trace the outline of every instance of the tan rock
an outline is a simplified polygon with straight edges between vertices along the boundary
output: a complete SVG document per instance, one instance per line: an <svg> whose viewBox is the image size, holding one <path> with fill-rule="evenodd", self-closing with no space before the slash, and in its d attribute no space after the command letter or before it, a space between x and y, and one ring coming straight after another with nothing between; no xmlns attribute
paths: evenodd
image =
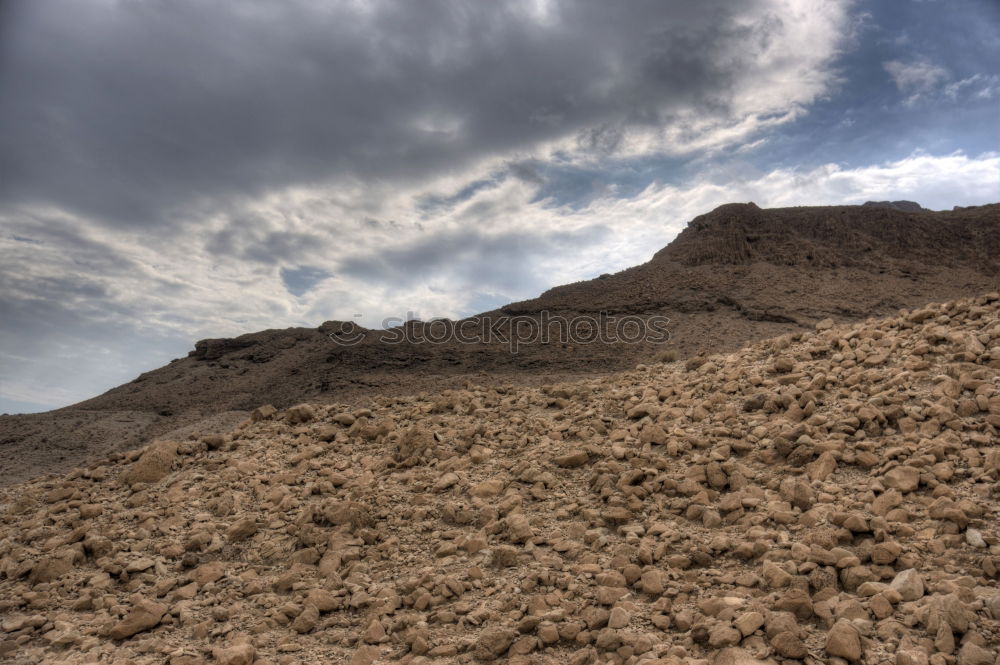
<svg viewBox="0 0 1000 665"><path fill-rule="evenodd" d="M226 535L229 542L240 542L249 538L257 533L258 527L256 520L249 518L244 518L232 524L227 531Z"/></svg>
<svg viewBox="0 0 1000 665"><path fill-rule="evenodd" d="M161 441L152 444L147 447L139 458L128 470L121 474L120 479L123 484L130 485L137 483L153 484L170 474L173 464L177 457L177 443L169 441Z"/></svg>
<svg viewBox="0 0 1000 665"><path fill-rule="evenodd" d="M970 641L965 643L959 651L958 658L959 665L993 665L997 657L996 652Z"/></svg>
<svg viewBox="0 0 1000 665"><path fill-rule="evenodd" d="M914 491L919 487L920 474L919 469L909 466L900 466L892 469L884 475L882 480L884 485L888 488L899 490L902 494Z"/></svg>
<svg viewBox="0 0 1000 665"><path fill-rule="evenodd" d="M291 628L296 632L302 634L312 631L316 626L319 620L319 610L315 605L307 604L292 623Z"/></svg>
<svg viewBox="0 0 1000 665"><path fill-rule="evenodd" d="M838 620L828 633L825 646L826 653L832 656L840 657L852 662L860 661L862 654L861 636L857 629L848 620Z"/></svg>
<svg viewBox="0 0 1000 665"><path fill-rule="evenodd" d="M517 636L516 632L512 628L485 628L477 638L472 652L476 658L483 661L492 661L503 656L514 642Z"/></svg>
<svg viewBox="0 0 1000 665"><path fill-rule="evenodd" d="M773 665L769 661L761 660L755 657L748 651L741 648L732 647L723 649L717 653L711 665Z"/></svg>
<svg viewBox="0 0 1000 665"><path fill-rule="evenodd" d="M924 594L924 582L919 572L911 568L900 572L896 575L890 584L890 589L898 592L904 601L912 601L920 599Z"/></svg>
<svg viewBox="0 0 1000 665"><path fill-rule="evenodd" d="M112 639L122 640L154 627L159 624L163 616L168 610L167 606L144 598L138 602L120 622L113 626L109 634Z"/></svg>
<svg viewBox="0 0 1000 665"><path fill-rule="evenodd" d="M256 651L252 644L244 643L228 647L222 648L215 648L212 652L214 660L221 665L252 665L255 659Z"/></svg>
<svg viewBox="0 0 1000 665"><path fill-rule="evenodd" d="M575 468L583 466L589 462L589 455L586 451L578 450L553 458L553 463L560 467L567 468Z"/></svg>
<svg viewBox="0 0 1000 665"><path fill-rule="evenodd" d="M783 657L793 659L803 659L808 653L806 646L796 632L790 631L785 631L777 634L770 639L770 644L777 654Z"/></svg>
<svg viewBox="0 0 1000 665"><path fill-rule="evenodd" d="M764 625L765 619L762 613L755 611L750 611L742 614L733 622L735 627L739 630L742 635L746 637L752 634Z"/></svg>

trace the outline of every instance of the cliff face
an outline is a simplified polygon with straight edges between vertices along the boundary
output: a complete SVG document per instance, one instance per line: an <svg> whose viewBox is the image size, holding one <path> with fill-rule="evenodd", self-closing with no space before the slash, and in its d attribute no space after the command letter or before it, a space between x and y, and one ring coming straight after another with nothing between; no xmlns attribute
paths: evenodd
<svg viewBox="0 0 1000 665"><path fill-rule="evenodd" d="M729 204L694 219L680 235L647 263L616 274L551 289L538 297L478 316L494 321L501 317L523 317L540 322L543 312L568 318L580 315L669 319L670 346L682 358L735 349L746 342L813 327L818 320L851 321L1000 289L1000 204L942 212L906 210L881 205L761 209L753 204ZM204 420L224 426L262 403L285 407L307 400L353 402L374 394L408 394L441 390L483 380L528 385L620 370L652 359L664 346L650 343L586 343L575 339L523 340L515 354L503 339L473 343L389 343L399 331L364 331L360 343L348 347L330 338L347 334L342 322L328 322L317 328L269 330L229 339L201 340L189 355L78 405L42 414L0 417L0 461L7 483L52 468L62 468L97 452L128 448ZM419 332L422 324L410 323L408 332Z"/></svg>
<svg viewBox="0 0 1000 665"><path fill-rule="evenodd" d="M876 205L833 207L810 207L763 210L750 203L725 205L692 221L676 240L657 254L653 261L671 261L690 266L711 263L741 265L755 262L822 268L857 267L875 270L928 267L946 265L996 273L999 267L1000 233L1000 204L946 212L914 211Z"/></svg>

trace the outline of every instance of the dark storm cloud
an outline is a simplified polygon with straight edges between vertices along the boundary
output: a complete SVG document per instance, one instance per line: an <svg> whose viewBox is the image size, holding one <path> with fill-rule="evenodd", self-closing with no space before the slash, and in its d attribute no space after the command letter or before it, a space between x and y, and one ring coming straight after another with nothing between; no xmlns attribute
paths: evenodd
<svg viewBox="0 0 1000 665"><path fill-rule="evenodd" d="M190 207L221 205L227 198L342 176L406 181L462 166L470 160L560 137L575 136L580 147L601 153L617 150L627 126L660 124L677 107L727 110L731 80L741 68L738 46L766 40L777 19L764 17L753 27L735 25L732 12L751 13L756 2L717 0L607 2L603 0L552 2L546 18L533 14L534 2L454 2L443 0L319 3L300 1L269 3L248 0L18 1L4 3L0 65L0 203L48 202L120 226L181 223Z"/></svg>

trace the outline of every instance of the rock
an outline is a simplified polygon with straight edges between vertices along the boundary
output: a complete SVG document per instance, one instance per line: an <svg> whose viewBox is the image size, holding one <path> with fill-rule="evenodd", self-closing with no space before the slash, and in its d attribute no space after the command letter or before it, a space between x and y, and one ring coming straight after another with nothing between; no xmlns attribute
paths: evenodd
<svg viewBox="0 0 1000 665"><path fill-rule="evenodd" d="M152 558L144 557L128 563L125 568L126 572L133 574L145 571L151 568L155 565L155 561Z"/></svg>
<svg viewBox="0 0 1000 665"><path fill-rule="evenodd" d="M375 662L379 655L379 648L372 646L361 646L353 654L350 661L350 665L371 665Z"/></svg>
<svg viewBox="0 0 1000 665"><path fill-rule="evenodd" d="M214 660L221 665L252 665L255 659L256 651L252 644L244 643L229 647L223 648L215 648L212 652Z"/></svg>
<svg viewBox="0 0 1000 665"><path fill-rule="evenodd" d="M192 574L192 581L199 587L203 587L207 584L217 581L223 577L226 571L225 564L220 561L215 561L200 565Z"/></svg>
<svg viewBox="0 0 1000 665"><path fill-rule="evenodd" d="M348 427L352 425L356 422L356 418L350 413L343 412L334 415L330 417L331 421L346 427Z"/></svg>
<svg viewBox="0 0 1000 665"><path fill-rule="evenodd" d="M296 633L304 634L313 630L316 626L319 620L319 610L315 605L307 604L292 623L291 627Z"/></svg>
<svg viewBox="0 0 1000 665"><path fill-rule="evenodd" d="M762 573L765 580L770 588L775 589L781 588L787 586L790 582L793 576L777 564L769 561L764 563Z"/></svg>
<svg viewBox="0 0 1000 665"><path fill-rule="evenodd" d="M995 652L969 641L964 644L960 650L958 656L958 661L959 665L993 665L996 659Z"/></svg>
<svg viewBox="0 0 1000 665"><path fill-rule="evenodd" d="M764 625L765 621L763 614L756 611L750 611L743 614L734 621L734 625L744 637L749 636Z"/></svg>
<svg viewBox="0 0 1000 665"><path fill-rule="evenodd" d="M629 625L630 619L629 614L622 607L614 607L610 612L607 626L613 629L623 628Z"/></svg>
<svg viewBox="0 0 1000 665"><path fill-rule="evenodd" d="M988 546L981 533L979 530L972 528L967 528L965 535L965 539L966 543L973 547L982 549Z"/></svg>
<svg viewBox="0 0 1000 665"><path fill-rule="evenodd" d="M227 531L226 535L229 542L240 542L249 538L256 534L258 529L256 521L251 518L244 518L232 524Z"/></svg>
<svg viewBox="0 0 1000 665"><path fill-rule="evenodd" d="M904 493L915 491L919 487L920 473L918 469L910 466L900 466L892 469L883 476L882 481L887 488L895 489Z"/></svg>
<svg viewBox="0 0 1000 665"><path fill-rule="evenodd" d="M786 357L779 357L773 361L773 370L777 373L787 373L793 371L795 368L795 363L793 359Z"/></svg>
<svg viewBox="0 0 1000 665"><path fill-rule="evenodd" d="M650 570L642 573L640 580L640 584L641 590L645 593L656 596L662 594L665 590L666 579L664 573L658 570Z"/></svg>
<svg viewBox="0 0 1000 665"><path fill-rule="evenodd" d="M111 628L109 635L113 640L122 640L154 627L159 624L163 616L168 610L167 606L147 599L143 599L133 606L125 618Z"/></svg>
<svg viewBox="0 0 1000 665"><path fill-rule="evenodd" d="M828 451L821 454L817 460L805 466L811 480L816 481L822 481L827 479L837 468L837 461L833 454Z"/></svg>
<svg viewBox="0 0 1000 665"><path fill-rule="evenodd" d="M777 654L783 657L793 659L803 659L808 653L806 646L798 635L792 631L785 631L777 634L770 639L770 644Z"/></svg>
<svg viewBox="0 0 1000 665"><path fill-rule="evenodd" d="M137 483L153 484L170 474L174 462L177 457L177 443L168 441L162 441L151 444L147 447L137 461L126 471L119 478L124 485L131 485Z"/></svg>
<svg viewBox="0 0 1000 665"><path fill-rule="evenodd" d="M263 405L253 410L250 417L252 422L257 422L271 419L277 414L277 410L273 405L267 404L268 405Z"/></svg>
<svg viewBox="0 0 1000 665"><path fill-rule="evenodd" d="M924 583L922 578L918 572L911 568L900 572L896 575L890 584L890 589L898 592L904 601L912 601L920 599L924 594Z"/></svg>
<svg viewBox="0 0 1000 665"><path fill-rule="evenodd" d="M560 467L567 468L575 468L583 466L587 464L589 460L589 455L586 451L578 450L553 458L553 463Z"/></svg>
<svg viewBox="0 0 1000 665"><path fill-rule="evenodd" d="M742 638L741 632L726 623L719 623L710 630L708 642L709 646L713 648L729 647L734 646L739 644Z"/></svg>
<svg viewBox="0 0 1000 665"><path fill-rule="evenodd" d="M362 639L369 644L378 644L388 640L384 627L378 619L373 618L370 622L362 635Z"/></svg>
<svg viewBox="0 0 1000 665"><path fill-rule="evenodd" d="M533 531L529 519L522 513L512 513L506 517L506 524L508 535L511 541L515 543L523 543L529 540L533 537Z"/></svg>
<svg viewBox="0 0 1000 665"><path fill-rule="evenodd" d="M792 588L781 594L774 604L774 609L781 611L785 611L790 612L800 620L806 620L813 616L813 603L807 591L801 588Z"/></svg>
<svg viewBox="0 0 1000 665"><path fill-rule="evenodd" d="M448 472L441 475L434 485L434 490L438 492L442 492L457 484L460 480L459 476L452 472Z"/></svg>
<svg viewBox="0 0 1000 665"><path fill-rule="evenodd" d="M29 577L29 581L32 585L36 584L53 582L72 571L73 567L73 562L71 557L67 556L49 556L43 558L35 564Z"/></svg>
<svg viewBox="0 0 1000 665"><path fill-rule="evenodd" d="M469 492L471 496L482 498L489 498L497 496L503 491L504 485L503 481L496 479L490 479L477 484L470 488Z"/></svg>
<svg viewBox="0 0 1000 665"><path fill-rule="evenodd" d="M862 651L861 636L857 629L848 621L843 619L836 622L828 633L825 646L826 653L832 656L843 658L851 662L857 662L861 660Z"/></svg>
<svg viewBox="0 0 1000 665"><path fill-rule="evenodd" d="M711 665L771 665L766 661L755 658L749 651L741 648L731 647L720 650L713 660Z"/></svg>
<svg viewBox="0 0 1000 665"><path fill-rule="evenodd" d="M288 408L285 414L285 419L290 424L297 424L309 422L315 419L315 411L311 405L307 404L302 404Z"/></svg>
<svg viewBox="0 0 1000 665"><path fill-rule="evenodd" d="M476 640L473 650L474 657L482 661L492 661L503 656L517 637L516 630L505 628L486 628L480 634Z"/></svg>
<svg viewBox="0 0 1000 665"><path fill-rule="evenodd" d="M872 562L878 565L888 565L893 563L899 556L902 552L902 548L898 543L889 541L876 544L872 549L871 556Z"/></svg>

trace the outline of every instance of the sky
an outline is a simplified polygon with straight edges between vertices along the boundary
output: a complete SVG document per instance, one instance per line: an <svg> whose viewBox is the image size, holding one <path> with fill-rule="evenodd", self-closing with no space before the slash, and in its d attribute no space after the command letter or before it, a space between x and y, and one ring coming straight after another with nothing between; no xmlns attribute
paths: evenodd
<svg viewBox="0 0 1000 665"><path fill-rule="evenodd" d="M385 317L460 317L646 261L694 217L728 201L753 201L764 207L908 199L935 210L1000 201L1000 4L994 0L490 0L7 0L0 3L0 412L31 412L63 406L102 392L187 353L197 339L344 319L377 328Z"/></svg>

